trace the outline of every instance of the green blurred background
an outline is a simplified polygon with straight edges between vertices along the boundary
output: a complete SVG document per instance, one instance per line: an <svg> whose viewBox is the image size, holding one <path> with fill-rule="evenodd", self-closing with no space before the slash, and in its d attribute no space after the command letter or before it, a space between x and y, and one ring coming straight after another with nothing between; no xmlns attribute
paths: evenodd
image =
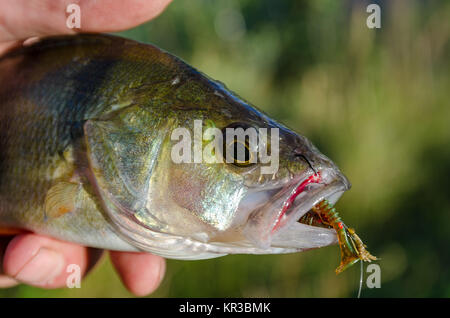
<svg viewBox="0 0 450 318"><path fill-rule="evenodd" d="M336 205L347 224L355 227L369 246L371 252L381 258L381 289L363 288L362 297L450 297L450 103L450 65L450 1L411 1L260 0L175 0L160 17L135 29L120 33L127 37L156 44L216 79L275 118L308 137L327 155L333 159L354 185ZM297 254L262 256L238 255L203 261L168 261L167 274L160 288L151 297L352 297L357 296L360 268L358 264L337 277L334 271L339 262L340 254L337 246ZM106 256L83 282L81 289L44 290L26 286L20 286L0 291L0 297L131 297L120 282ZM381 7L382 29L369 29L366 25L368 3L378 3Z"/></svg>

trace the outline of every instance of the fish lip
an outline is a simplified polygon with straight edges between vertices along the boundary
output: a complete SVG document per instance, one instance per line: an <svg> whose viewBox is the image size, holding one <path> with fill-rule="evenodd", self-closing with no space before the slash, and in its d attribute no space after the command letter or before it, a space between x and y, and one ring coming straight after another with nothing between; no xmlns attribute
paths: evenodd
<svg viewBox="0 0 450 318"><path fill-rule="evenodd" d="M345 191L349 190L351 186L347 179L339 172L332 171L334 176L330 178L330 176L321 177L321 179L306 185L305 189L296 195L293 193L306 181L319 173L321 176L325 175L324 170L317 172L301 178L298 182L291 182L295 184L291 188L290 186L281 207L281 211L288 201L291 200L293 195L295 195L294 204L285 211L285 215L280 215L281 213L280 208L276 209L278 215L276 220L271 229L271 233L275 236L287 229L294 222L296 222L314 206L322 200L326 199L334 205L340 197ZM306 188L311 185L318 187L317 189L312 189ZM300 200L300 196L304 197L304 200Z"/></svg>

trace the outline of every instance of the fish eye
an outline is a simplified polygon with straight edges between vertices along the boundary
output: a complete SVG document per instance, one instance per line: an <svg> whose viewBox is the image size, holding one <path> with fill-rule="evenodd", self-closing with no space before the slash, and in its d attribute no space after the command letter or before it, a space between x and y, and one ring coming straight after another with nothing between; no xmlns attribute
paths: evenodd
<svg viewBox="0 0 450 318"><path fill-rule="evenodd" d="M250 151L249 146L247 142L244 143L238 140L234 140L227 145L226 146L226 152L231 151L232 147L233 149L233 160L234 158L233 164L241 167L248 166L253 164L253 155Z"/></svg>
<svg viewBox="0 0 450 318"><path fill-rule="evenodd" d="M252 152L251 141L252 143L251 136L246 133L249 132L251 135L252 131L256 134L256 130L246 130L253 127L249 125L244 123L233 123L222 129L224 146L223 147L223 152L222 154L225 160L227 159L227 154L232 154L232 164L239 167L247 167L252 165L256 163L256 154L253 150ZM244 136L240 136L236 133L238 128L242 128L241 132L245 132ZM227 130L230 134L227 139ZM255 134L254 142L257 137ZM232 138L230 141L230 135Z"/></svg>

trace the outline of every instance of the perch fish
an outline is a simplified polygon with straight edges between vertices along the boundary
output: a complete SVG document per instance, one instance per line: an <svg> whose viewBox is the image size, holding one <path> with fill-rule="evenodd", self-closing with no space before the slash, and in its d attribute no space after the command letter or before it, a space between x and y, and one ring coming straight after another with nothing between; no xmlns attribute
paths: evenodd
<svg viewBox="0 0 450 318"><path fill-rule="evenodd" d="M319 151L308 139L278 123L218 82L201 73L178 58L154 46L110 35L83 35L48 37L28 46L13 50L0 58L0 227L3 234L25 230L92 247L125 251L147 251L171 259L203 259L232 254L269 254L298 252L335 244L340 240L332 221L317 223L327 219L332 205L350 188L350 183L333 162ZM227 163L187 162L175 163L170 153L175 143L171 135L176 128L186 127L193 136L195 120L200 120L206 126L223 130L228 127L278 129L278 169L270 174L262 173L264 163L236 162ZM361 259L363 245L348 230L343 236L352 237L353 247L350 253ZM321 205L325 199L330 209Z"/></svg>

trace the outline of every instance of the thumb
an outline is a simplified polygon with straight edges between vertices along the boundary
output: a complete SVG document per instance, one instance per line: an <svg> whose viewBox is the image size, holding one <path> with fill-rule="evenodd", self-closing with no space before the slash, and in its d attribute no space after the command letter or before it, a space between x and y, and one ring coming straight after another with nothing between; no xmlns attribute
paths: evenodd
<svg viewBox="0 0 450 318"><path fill-rule="evenodd" d="M90 0L0 0L0 42L23 40L29 37L62 34L68 34L76 32L110 32L124 30L138 25L159 15L165 8L169 4L171 0ZM77 4L80 9L80 29L70 29L66 24L68 17L73 11L66 12L69 4Z"/></svg>

